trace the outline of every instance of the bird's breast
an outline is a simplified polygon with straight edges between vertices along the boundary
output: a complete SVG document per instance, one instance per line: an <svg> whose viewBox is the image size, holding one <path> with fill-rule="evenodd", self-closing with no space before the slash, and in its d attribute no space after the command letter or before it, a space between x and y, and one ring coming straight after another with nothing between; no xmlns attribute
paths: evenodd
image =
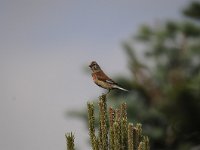
<svg viewBox="0 0 200 150"><path fill-rule="evenodd" d="M94 73L93 72L92 76L94 83L103 88L108 89L112 89L112 85L102 80L99 80L98 78L98 74Z"/></svg>
<svg viewBox="0 0 200 150"><path fill-rule="evenodd" d="M93 72L92 77L95 82L97 79L97 77Z"/></svg>

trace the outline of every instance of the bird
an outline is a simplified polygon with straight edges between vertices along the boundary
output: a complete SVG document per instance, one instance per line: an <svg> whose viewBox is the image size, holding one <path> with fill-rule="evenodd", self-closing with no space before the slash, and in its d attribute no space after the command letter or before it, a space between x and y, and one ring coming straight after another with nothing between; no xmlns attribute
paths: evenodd
<svg viewBox="0 0 200 150"><path fill-rule="evenodd" d="M108 90L107 95L111 90L115 89L118 89L124 91L128 91L128 90L123 88L118 84L106 75L101 68L97 63L96 61L92 61L89 66L92 72L92 75L91 73L94 82L95 84L103 88Z"/></svg>

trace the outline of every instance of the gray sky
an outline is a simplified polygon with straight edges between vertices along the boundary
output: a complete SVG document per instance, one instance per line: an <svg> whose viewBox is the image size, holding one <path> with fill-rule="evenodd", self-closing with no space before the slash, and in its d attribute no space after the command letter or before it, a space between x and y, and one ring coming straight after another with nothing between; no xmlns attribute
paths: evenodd
<svg viewBox="0 0 200 150"><path fill-rule="evenodd" d="M117 74L128 73L124 54L120 45L122 41L131 37L141 24L145 23L152 24L157 20L174 19L179 19L181 16L179 12L190 1L188 0L127 0L103 0L99 1L89 0L82 1L78 0L17 0L0 0L0 7L0 91L0 149L5 150L45 150L66 149L64 133L72 130L76 135L76 143L80 149L87 149L87 139L88 137L83 120L67 119L63 116L66 110L86 109L86 102L97 97L102 93L101 89L93 84L90 75L83 72L83 67L89 64L91 60L96 60L111 77Z"/></svg>

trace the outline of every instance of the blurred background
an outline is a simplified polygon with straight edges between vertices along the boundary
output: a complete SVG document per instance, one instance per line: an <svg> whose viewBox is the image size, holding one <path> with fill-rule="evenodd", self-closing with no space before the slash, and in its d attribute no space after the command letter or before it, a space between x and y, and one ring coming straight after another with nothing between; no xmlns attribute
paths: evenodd
<svg viewBox="0 0 200 150"><path fill-rule="evenodd" d="M89 149L86 119L86 101L96 101L98 97L104 91L92 83L88 65L91 61L96 60L109 76L129 90L129 94L114 90L109 96L110 105L117 105L126 100L128 107L129 122L142 122L144 133L150 137L151 149L158 150L200 150L200 144L200 17L200 2L187 0L170 0L166 1L154 0L127 0L93 1L89 0L81 1L59 0L17 0L1 0L0 5L0 100L0 149L4 150L19 149L39 150L46 149L53 150L58 149L62 150L66 149L65 138L65 133L71 131L75 133L77 149L85 150Z"/></svg>

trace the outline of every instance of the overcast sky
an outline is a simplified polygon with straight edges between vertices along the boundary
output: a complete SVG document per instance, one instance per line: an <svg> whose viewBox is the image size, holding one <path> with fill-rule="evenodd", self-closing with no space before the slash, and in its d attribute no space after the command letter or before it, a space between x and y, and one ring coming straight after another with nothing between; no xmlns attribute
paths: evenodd
<svg viewBox="0 0 200 150"><path fill-rule="evenodd" d="M101 89L92 83L91 76L84 72L83 68L89 64L91 60L96 60L110 76L114 76L128 72L125 56L121 47L121 42L126 39L130 38L140 25L145 23L152 24L157 20L163 21L167 19L181 19L180 11L190 0L101 0L97 1L91 0L8 0L1 0L0 3L0 100L0 150L64 150L66 146L64 134L69 131L73 131L76 135L76 143L80 150L87 150L87 139L88 137L84 122L76 119L66 119L63 113L67 110L86 110L86 102L97 97L102 93Z"/></svg>

